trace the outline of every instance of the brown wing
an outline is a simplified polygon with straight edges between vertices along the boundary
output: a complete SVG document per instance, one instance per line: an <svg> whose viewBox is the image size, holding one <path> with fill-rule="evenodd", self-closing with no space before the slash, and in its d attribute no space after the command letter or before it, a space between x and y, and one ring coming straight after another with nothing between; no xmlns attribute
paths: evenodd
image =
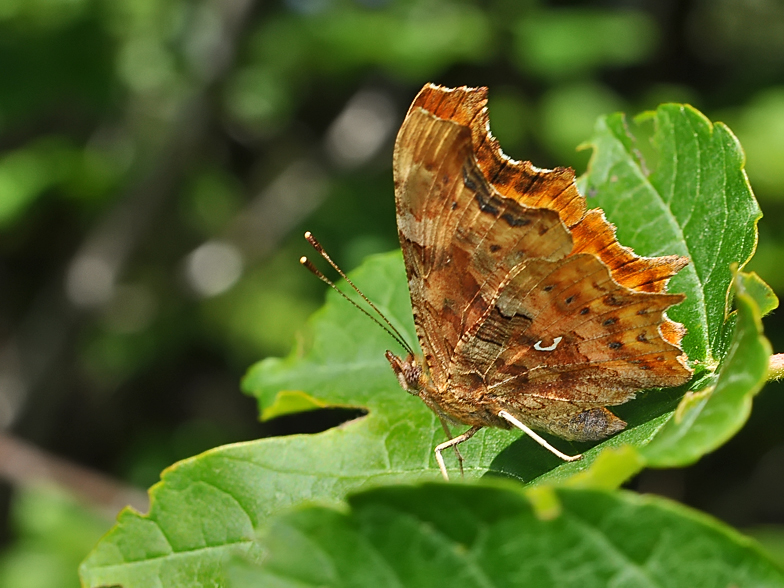
<svg viewBox="0 0 784 588"><path fill-rule="evenodd" d="M543 170L505 157L489 131L485 88L449 89L427 84L415 99L398 136L395 151L396 196L399 231L407 269L418 334L434 384L428 403L466 424L506 426L496 415L503 408L528 424L571 439L598 439L621 429L625 424L603 407L625 402L639 389L682 384L692 375L679 345L685 329L667 318L663 312L684 297L664 293L667 281L689 261L679 256L642 258L616 241L614 228L599 210L587 211L570 169Z"/></svg>
<svg viewBox="0 0 784 588"><path fill-rule="evenodd" d="M536 258L555 260L565 257L573 247L569 233L555 211L527 207L499 195L486 181L474 160L470 129L455 122L444 120L420 108L410 111L397 137L394 160L398 228L407 271L415 322L422 349L434 383L439 388L446 384L454 348L470 327L485 314L510 270L526 260Z"/></svg>

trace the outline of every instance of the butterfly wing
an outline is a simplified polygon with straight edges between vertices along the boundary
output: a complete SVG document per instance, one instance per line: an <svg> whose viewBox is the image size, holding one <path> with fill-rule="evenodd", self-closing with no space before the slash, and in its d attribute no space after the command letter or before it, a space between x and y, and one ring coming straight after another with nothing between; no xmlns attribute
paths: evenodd
<svg viewBox="0 0 784 588"><path fill-rule="evenodd" d="M394 158L395 181L398 229L406 267L417 333L433 381L439 388L446 384L455 347L468 330L486 313L498 289L514 267L527 259L536 258L555 260L565 257L573 247L570 234L555 211L527 207L500 195L488 184L474 158L470 129L453 121L445 120L420 108L410 111L398 135Z"/></svg>
<svg viewBox="0 0 784 588"><path fill-rule="evenodd" d="M501 290L493 306L458 345L453 356L450 387L456 394L471 389L485 389L482 401L491 415L505 409L530 426L570 439L586 440L602 438L623 428L625 423L601 407L627 402L638 390L679 385L689 380L691 373L681 349L667 341L662 331L666 309L682 301L684 295L633 291L614 281L607 266L592 254L576 254L557 261L536 260L515 269L513 277Z"/></svg>
<svg viewBox="0 0 784 588"><path fill-rule="evenodd" d="M683 384L692 374L679 345L685 329L664 316L666 308L683 300L683 295L665 293L666 282L689 261L679 256L644 258L616 242L614 228L599 210L587 211L570 169L542 170L506 157L489 131L485 89L449 89L427 84L413 102L396 141L394 163L398 226L408 277L416 327L431 382L425 401L436 410L466 424L508 426L497 414L504 409L529 425L571 439L599 439L623 428L626 424L603 407L623 403L643 388Z"/></svg>

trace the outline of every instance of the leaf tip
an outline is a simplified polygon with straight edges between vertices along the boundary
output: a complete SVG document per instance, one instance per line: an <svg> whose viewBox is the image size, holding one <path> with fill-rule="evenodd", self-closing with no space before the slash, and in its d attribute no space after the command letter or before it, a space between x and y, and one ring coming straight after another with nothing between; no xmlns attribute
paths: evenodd
<svg viewBox="0 0 784 588"><path fill-rule="evenodd" d="M616 448L607 448L601 452L588 468L568 479L566 485L575 488L614 489L618 487L645 467L645 460L638 450L630 445L623 445Z"/></svg>
<svg viewBox="0 0 784 588"><path fill-rule="evenodd" d="M327 404L300 390L280 390L271 404L261 410L261 421L266 421L284 415L325 408Z"/></svg>

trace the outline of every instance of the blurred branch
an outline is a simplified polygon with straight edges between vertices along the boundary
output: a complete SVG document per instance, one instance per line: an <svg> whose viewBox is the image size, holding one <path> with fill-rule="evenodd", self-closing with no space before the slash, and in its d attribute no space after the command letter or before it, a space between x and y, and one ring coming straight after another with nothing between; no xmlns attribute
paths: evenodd
<svg viewBox="0 0 784 588"><path fill-rule="evenodd" d="M87 237L70 264L68 279L68 290L72 300L90 305L104 303L111 294L112 287L122 269L150 226L161 203L173 193L183 174L205 140L210 123L210 90L231 70L241 29L253 4L251 0L225 0L211 2L220 18L220 35L198 54L209 57L193 64L200 82L191 94L175 109L179 114L174 121L164 148L153 160L157 162L136 185L132 186L114 209L110 210Z"/></svg>
<svg viewBox="0 0 784 588"><path fill-rule="evenodd" d="M55 456L19 439L0 433L0 477L15 486L27 487L45 484L53 484L68 491L89 506L96 507L109 517L114 518L119 510L128 505L144 513L148 508L147 494L142 490L125 485L105 475Z"/></svg>
<svg viewBox="0 0 784 588"><path fill-rule="evenodd" d="M248 258L257 258L268 253L300 222L318 207L327 195L329 174L356 169L372 160L389 142L399 122L399 113L393 100L383 91L366 88L355 93L330 125L321 141L321 148L319 152L293 162L252 201L233 221L227 232L227 238L237 244Z"/></svg>

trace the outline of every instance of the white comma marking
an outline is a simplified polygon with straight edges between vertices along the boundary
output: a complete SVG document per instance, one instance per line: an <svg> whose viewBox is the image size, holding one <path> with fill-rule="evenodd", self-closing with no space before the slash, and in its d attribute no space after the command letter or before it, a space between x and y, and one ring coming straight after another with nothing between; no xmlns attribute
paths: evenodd
<svg viewBox="0 0 784 588"><path fill-rule="evenodd" d="M545 347L541 347L542 341L535 342L534 349L540 351L551 351L555 350L560 342L564 338L560 336L553 339L552 345Z"/></svg>

